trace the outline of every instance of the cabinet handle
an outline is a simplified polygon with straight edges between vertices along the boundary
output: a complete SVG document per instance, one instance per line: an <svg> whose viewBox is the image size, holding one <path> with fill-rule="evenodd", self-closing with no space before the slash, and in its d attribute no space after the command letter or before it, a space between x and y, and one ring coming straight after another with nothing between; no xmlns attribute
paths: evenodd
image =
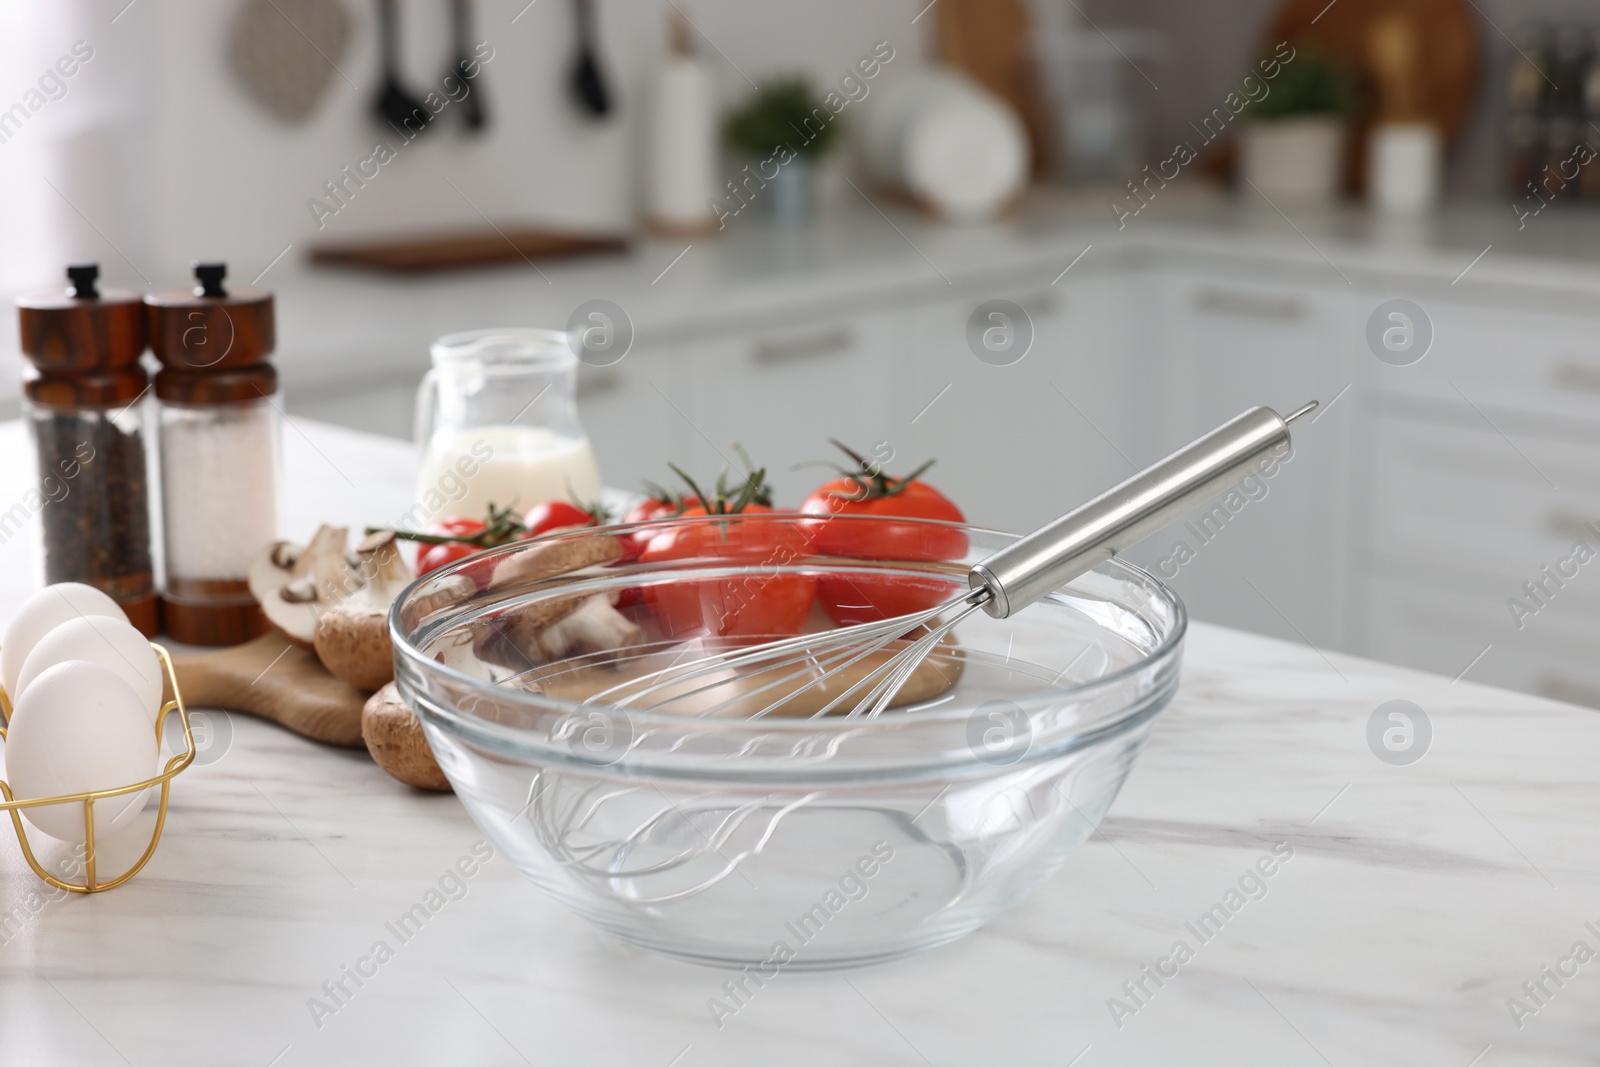
<svg viewBox="0 0 1600 1067"><path fill-rule="evenodd" d="M1600 691L1594 685L1571 679L1559 674L1546 672L1539 675L1534 686L1536 693L1547 698L1594 707L1600 707Z"/></svg>
<svg viewBox="0 0 1600 1067"><path fill-rule="evenodd" d="M598 371L582 374L578 377L577 388L577 395L580 400L589 400L615 391L623 385L622 377L618 372Z"/></svg>
<svg viewBox="0 0 1600 1067"><path fill-rule="evenodd" d="M799 337L757 341L752 349L751 356L755 362L763 364L781 364L830 355L850 349L855 344L853 332L846 327L839 327Z"/></svg>
<svg viewBox="0 0 1600 1067"><path fill-rule="evenodd" d="M1299 297L1247 292L1211 287L1198 289L1193 298L1193 307L1202 312L1272 322L1291 322L1306 318L1309 313L1306 303Z"/></svg>
<svg viewBox="0 0 1600 1067"><path fill-rule="evenodd" d="M1592 520L1580 515L1564 511L1553 511L1546 514L1544 523L1546 531L1553 536L1560 538L1586 539L1594 535Z"/></svg>
<svg viewBox="0 0 1600 1067"><path fill-rule="evenodd" d="M1557 383L1566 388L1588 392L1600 392L1600 367L1592 363L1575 360L1565 360L1556 365L1553 375Z"/></svg>

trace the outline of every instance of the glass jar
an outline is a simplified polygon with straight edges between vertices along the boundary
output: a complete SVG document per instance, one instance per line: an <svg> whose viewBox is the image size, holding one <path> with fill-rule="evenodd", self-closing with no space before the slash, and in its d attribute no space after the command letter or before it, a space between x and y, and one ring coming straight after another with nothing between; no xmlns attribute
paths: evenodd
<svg viewBox="0 0 1600 1067"><path fill-rule="evenodd" d="M249 562L256 551L276 538L279 524L280 419L269 398L277 390L274 369L264 366L225 374L186 376L170 371L158 372L160 474L168 629L176 639L196 644L225 644L248 638L261 629L255 622L258 609L247 584Z"/></svg>
<svg viewBox="0 0 1600 1067"><path fill-rule="evenodd" d="M432 369L424 376L417 399L415 433L423 454L415 508L408 518L417 526L446 514L482 517L493 507L520 511L549 500L570 500L584 505L599 500L602 482L590 444L578 418L575 395L578 362L564 332L532 329L486 329L442 336L431 347Z"/></svg>
<svg viewBox="0 0 1600 1067"><path fill-rule="evenodd" d="M25 295L18 300L21 349L31 365L24 377L25 416L30 430L38 481L21 500L24 511L40 515L43 580L49 584L68 581L89 584L113 597L140 632L153 637L160 629L151 543L145 409L141 402L150 380L139 364L146 340L143 303L136 292L98 289L98 264L77 264L66 269L71 286ZM11 536L18 518L15 507L0 518L0 541Z"/></svg>
<svg viewBox="0 0 1600 1067"><path fill-rule="evenodd" d="M139 399L149 379L137 366L132 371L103 376L99 395L116 398L108 404L84 402L83 380L69 383L38 375L25 383L26 411L36 458L45 583L74 582L90 584L114 598L139 630L153 637L158 628L149 516L145 410Z"/></svg>

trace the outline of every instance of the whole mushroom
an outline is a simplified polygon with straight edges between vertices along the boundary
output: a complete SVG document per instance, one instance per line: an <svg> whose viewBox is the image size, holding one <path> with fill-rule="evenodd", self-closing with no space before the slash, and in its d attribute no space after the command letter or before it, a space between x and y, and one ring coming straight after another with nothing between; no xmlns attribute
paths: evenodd
<svg viewBox="0 0 1600 1067"><path fill-rule="evenodd" d="M413 787L436 791L450 791L452 787L440 768L425 738L420 722L399 696L392 681L377 691L364 705L361 724L363 738L376 763L392 777Z"/></svg>

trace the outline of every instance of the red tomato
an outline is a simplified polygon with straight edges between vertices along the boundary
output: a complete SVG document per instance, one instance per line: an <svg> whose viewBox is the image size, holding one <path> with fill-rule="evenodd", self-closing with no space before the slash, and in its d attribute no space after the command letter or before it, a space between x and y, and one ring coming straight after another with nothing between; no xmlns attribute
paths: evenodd
<svg viewBox="0 0 1600 1067"><path fill-rule="evenodd" d="M624 521L628 523L645 522L677 513L677 507L671 502L655 498L646 498L632 508L625 517Z"/></svg>
<svg viewBox="0 0 1600 1067"><path fill-rule="evenodd" d="M634 506L626 515L623 521L628 524L647 522L676 515L679 506L670 501L652 497L644 500ZM651 529L639 531L631 535L624 559L630 560L638 558L658 531Z"/></svg>
<svg viewBox="0 0 1600 1067"><path fill-rule="evenodd" d="M417 557L416 574L420 576L481 550L477 546L456 542L423 545ZM482 531L486 527L483 521L464 517L448 517L434 522L425 527L424 533L440 536L459 537L470 537Z"/></svg>
<svg viewBox="0 0 1600 1067"><path fill-rule="evenodd" d="M960 523L966 521L960 509L938 490L917 480L887 496L867 496L857 482L839 478L820 487L807 497L799 510L806 515L824 516L810 525L813 548L819 554L868 559L913 560L947 560L960 558L967 550L967 536L959 530L917 524L829 522L833 515L918 518Z"/></svg>
<svg viewBox="0 0 1600 1067"><path fill-rule="evenodd" d="M528 530L518 538L534 537L560 527L600 525L594 512L565 501L552 501L535 506L524 516L523 523Z"/></svg>
<svg viewBox="0 0 1600 1067"><path fill-rule="evenodd" d="M966 581L933 576L911 577L891 575L832 573L818 577L818 600L832 621L842 626L881 620L923 611L941 604L967 590Z"/></svg>
<svg viewBox="0 0 1600 1067"><path fill-rule="evenodd" d="M663 529L650 540L641 557L643 563L683 560L731 565L750 569L740 577L677 582L667 586L646 586L645 595L664 630L674 638L706 633L737 643L748 643L797 634L804 624L816 595L815 577L773 571L809 554L808 538L797 522L770 519L770 508L751 505L722 523L663 523ZM696 505L685 512L685 517L705 516L705 508Z"/></svg>
<svg viewBox="0 0 1600 1067"><path fill-rule="evenodd" d="M425 546L418 556L416 572L419 577L455 561L477 553L482 550L474 545L459 543L439 543Z"/></svg>
<svg viewBox="0 0 1600 1067"><path fill-rule="evenodd" d="M448 517L430 524L424 529L426 533L444 536L471 536L485 529L485 523L481 520L464 517Z"/></svg>
<svg viewBox="0 0 1600 1067"><path fill-rule="evenodd" d="M858 476L837 479L818 488L801 504L801 513L820 517L809 526L813 551L818 554L863 559L924 562L960 559L967 552L968 538L961 530L921 523L859 522L834 516L905 517L958 523L966 521L960 509L940 492L915 477L900 479L869 471ZM856 575L834 574L819 578L818 599L832 620L841 625L873 621L932 608L960 592L965 582L930 575L926 578L863 574Z"/></svg>

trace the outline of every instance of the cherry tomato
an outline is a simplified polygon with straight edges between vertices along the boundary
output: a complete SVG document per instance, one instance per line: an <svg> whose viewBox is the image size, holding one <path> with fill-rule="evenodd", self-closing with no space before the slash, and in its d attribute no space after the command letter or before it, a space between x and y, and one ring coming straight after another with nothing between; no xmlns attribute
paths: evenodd
<svg viewBox="0 0 1600 1067"><path fill-rule="evenodd" d="M416 572L418 576L422 575L482 550L476 546L457 542L423 545L417 557ZM470 537L482 531L486 527L483 521L464 517L448 517L429 524L423 532L437 536Z"/></svg>
<svg viewBox="0 0 1600 1067"><path fill-rule="evenodd" d="M464 517L447 517L428 525L423 532L444 536L471 536L485 529L485 524L482 520Z"/></svg>
<svg viewBox="0 0 1600 1067"><path fill-rule="evenodd" d="M629 524L648 522L677 514L677 506L671 502L656 498L646 498L629 510L623 521ZM640 530L630 536L627 551L624 558L629 560L638 558L658 530Z"/></svg>
<svg viewBox="0 0 1600 1067"><path fill-rule="evenodd" d="M482 550L476 546L460 543L442 543L425 546L418 556L416 572L419 577L448 564L475 554Z"/></svg>
<svg viewBox="0 0 1600 1067"><path fill-rule="evenodd" d="M962 530L932 524L882 522L885 517L903 517L957 523L966 521L960 509L943 494L917 477L926 466L906 478L893 478L861 461L861 472L825 483L807 497L799 511L819 518L807 524L815 554L862 559L920 562L958 560L966 554L969 540ZM956 595L965 583L932 575L921 577L834 573L819 578L817 598L831 618L842 626L926 610ZM867 516L881 521L852 521L853 516Z"/></svg>
<svg viewBox="0 0 1600 1067"><path fill-rule="evenodd" d="M924 611L950 600L967 589L967 582L953 578L870 574L845 574L836 572L819 576L817 598L830 618L840 626L873 621Z"/></svg>
<svg viewBox="0 0 1600 1067"><path fill-rule="evenodd" d="M644 563L687 560L748 568L743 576L647 586L644 595L666 633L677 638L707 633L734 643L751 643L799 633L816 597L816 579L812 576L778 572L778 568L809 555L808 537L798 523L774 518L770 508L752 504L723 522L663 523L661 531L651 538L640 559ZM697 505L684 512L685 517L705 516L707 510Z"/></svg>
<svg viewBox="0 0 1600 1067"><path fill-rule="evenodd" d="M592 511L565 501L551 501L533 507L523 518L523 523L527 530L525 534L520 534L518 539L537 536L558 528L574 526L592 526L599 525L596 514Z"/></svg>
<svg viewBox="0 0 1600 1067"><path fill-rule="evenodd" d="M644 522L675 514L678 510L673 503L655 498L646 498L634 506L626 515L624 521L628 523Z"/></svg>
<svg viewBox="0 0 1600 1067"><path fill-rule="evenodd" d="M917 523L900 524L885 522L865 523L828 521L833 516L905 517L959 523L966 521L959 508L935 488L917 480L884 496L864 495L858 483L845 478L824 484L809 495L801 505L800 513L822 517L810 525L813 548L819 554L854 558L921 561L958 559L967 552L967 536L960 530Z"/></svg>
<svg viewBox="0 0 1600 1067"><path fill-rule="evenodd" d="M669 493L662 496L648 497L637 504L627 513L623 521L630 524L655 521L676 516L687 509L700 506L699 497L691 495L680 497ZM647 529L635 532L632 536L630 545L623 557L623 561L632 561L639 557L652 539L660 530Z"/></svg>

